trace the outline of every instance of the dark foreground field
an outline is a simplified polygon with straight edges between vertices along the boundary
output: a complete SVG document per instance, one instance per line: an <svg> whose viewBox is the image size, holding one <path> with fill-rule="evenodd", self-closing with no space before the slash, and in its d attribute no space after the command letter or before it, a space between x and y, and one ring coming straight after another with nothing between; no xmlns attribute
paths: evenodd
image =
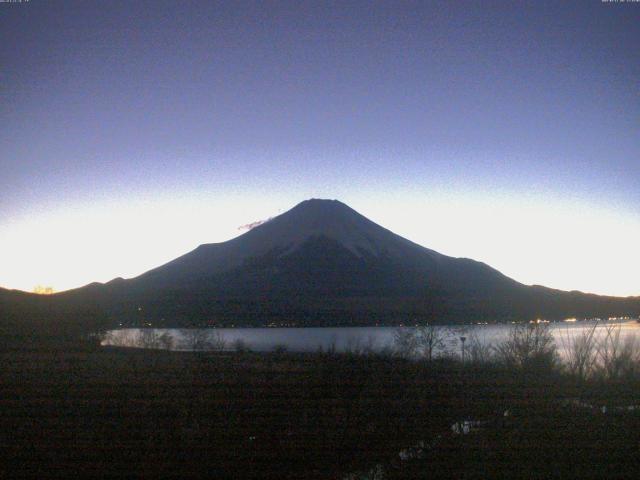
<svg viewBox="0 0 640 480"><path fill-rule="evenodd" d="M0 478L65 478L82 476L248 478L541 478L637 478L640 473L640 412L616 407L631 405L639 395L634 385L576 387L568 378L553 374L515 372L498 366L464 367L453 361L422 363L372 356L313 354L193 353L123 350L71 351L1 352L0 432L2 464ZM466 436L453 433L452 424L465 419L484 422Z"/></svg>

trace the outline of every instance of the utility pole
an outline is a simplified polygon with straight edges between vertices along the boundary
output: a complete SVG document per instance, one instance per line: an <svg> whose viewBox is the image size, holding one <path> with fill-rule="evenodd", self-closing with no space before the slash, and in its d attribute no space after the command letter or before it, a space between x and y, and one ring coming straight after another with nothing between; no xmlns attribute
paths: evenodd
<svg viewBox="0 0 640 480"><path fill-rule="evenodd" d="M466 336L460 336L461 346L461 354L462 362L460 372L461 376L462 398L462 408L463 414L466 418L467 412L466 390L465 385L465 374L464 370L465 364L465 346Z"/></svg>

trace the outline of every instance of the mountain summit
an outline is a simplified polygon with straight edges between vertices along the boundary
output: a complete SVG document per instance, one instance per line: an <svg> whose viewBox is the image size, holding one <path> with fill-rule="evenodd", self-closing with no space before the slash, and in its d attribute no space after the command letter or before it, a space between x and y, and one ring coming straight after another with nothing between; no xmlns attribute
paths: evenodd
<svg viewBox="0 0 640 480"><path fill-rule="evenodd" d="M193 251L145 274L135 280L139 283L149 283L158 286L176 286L195 281L201 281L210 277L242 266L248 261L255 262L263 258L282 259L314 243L330 243L343 250L342 255L359 258L392 258L401 263L416 261L416 254L432 259L441 256L437 253L413 243L377 225L343 203L336 200L311 199L303 202L293 208L236 238L223 243L201 245Z"/></svg>

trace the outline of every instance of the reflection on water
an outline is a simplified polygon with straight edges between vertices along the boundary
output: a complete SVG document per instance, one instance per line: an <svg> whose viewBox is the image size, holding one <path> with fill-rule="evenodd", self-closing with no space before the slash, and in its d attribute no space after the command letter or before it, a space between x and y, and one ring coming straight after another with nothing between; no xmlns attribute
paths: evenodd
<svg viewBox="0 0 640 480"><path fill-rule="evenodd" d="M397 327L340 327L338 328L232 328L198 329L124 329L110 331L102 344L107 345L180 350L244 350L263 351L284 350L300 352L311 352L319 350L350 351L372 350L377 351L393 348ZM574 339L595 327L595 335L603 335L607 327L615 326L622 340L635 337L640 330L640 324L635 321L608 321L597 323L589 321L580 322L560 322L548 324L556 343L559 355L563 355L564 347ZM440 326L434 327L444 339L444 345L438 349L457 353L460 349L460 338L473 339L483 345L495 345L505 340L513 326L509 324L493 325ZM403 327L409 329L414 327Z"/></svg>

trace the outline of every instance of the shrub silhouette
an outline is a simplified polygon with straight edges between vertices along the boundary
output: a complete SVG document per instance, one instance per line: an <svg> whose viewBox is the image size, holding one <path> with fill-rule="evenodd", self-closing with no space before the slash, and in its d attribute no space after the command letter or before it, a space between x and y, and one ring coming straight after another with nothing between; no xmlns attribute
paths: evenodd
<svg viewBox="0 0 640 480"><path fill-rule="evenodd" d="M558 361L557 348L553 337L547 324L537 324L516 324L510 331L506 340L498 344L495 348L497 358L509 367L521 370L550 371L557 367Z"/></svg>

